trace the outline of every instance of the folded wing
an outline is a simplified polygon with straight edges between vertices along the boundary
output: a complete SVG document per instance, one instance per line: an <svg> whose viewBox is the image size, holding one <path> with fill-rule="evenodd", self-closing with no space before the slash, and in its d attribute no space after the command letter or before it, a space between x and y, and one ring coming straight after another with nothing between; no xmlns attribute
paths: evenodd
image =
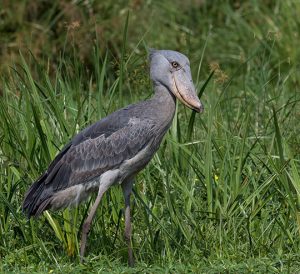
<svg viewBox="0 0 300 274"><path fill-rule="evenodd" d="M53 194L78 184L83 184L90 181L99 176L106 171L118 168L124 161L133 157L146 146L155 136L154 131L155 125L152 120L134 117L127 120L121 127L116 125L106 129L103 125L106 121L102 120L96 123L79 134L59 153L50 165L48 169L31 187L26 194L23 205L23 209L29 217L33 215L37 216L49 207Z"/></svg>

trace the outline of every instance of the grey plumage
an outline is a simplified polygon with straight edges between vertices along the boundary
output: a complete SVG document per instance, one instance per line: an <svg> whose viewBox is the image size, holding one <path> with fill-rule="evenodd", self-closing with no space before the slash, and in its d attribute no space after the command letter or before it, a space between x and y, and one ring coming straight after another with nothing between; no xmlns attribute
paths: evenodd
<svg viewBox="0 0 300 274"><path fill-rule="evenodd" d="M177 52L165 50L158 51L152 50L150 54L150 73L154 86L155 94L151 99L130 105L111 114L80 132L66 145L49 166L45 173L32 185L26 194L23 205L23 210L29 216L37 216L47 209L59 209L83 200L92 192L98 190L98 196L91 214L86 222L88 227L83 231L83 245L81 249L81 255L83 256L86 238L92 218L103 194L111 186L118 183L122 184L126 203L129 210L129 200L134 176L149 162L159 147L163 137L170 126L175 112L176 97L189 107L199 112L204 109L196 95L190 72L189 62L187 57ZM133 264L132 252L129 251L130 264ZM130 225L127 217L127 226L130 232ZM130 216L130 211L127 211L126 216ZM130 243L128 243L130 251Z"/></svg>
<svg viewBox="0 0 300 274"><path fill-rule="evenodd" d="M153 141L160 141L157 125L154 118L149 119L149 114L145 113L144 109L145 105L153 104L152 99L138 104L131 105L116 112L97 122L84 130L74 137L62 150L56 157L47 170L31 187L26 194L23 208L29 217L33 215L37 216L45 210L51 207L51 200L55 192L61 191L78 184L82 184L91 181L105 172L105 171L117 168L124 161L131 158L144 148L149 143L154 143L152 149L154 153L158 147L159 143Z"/></svg>

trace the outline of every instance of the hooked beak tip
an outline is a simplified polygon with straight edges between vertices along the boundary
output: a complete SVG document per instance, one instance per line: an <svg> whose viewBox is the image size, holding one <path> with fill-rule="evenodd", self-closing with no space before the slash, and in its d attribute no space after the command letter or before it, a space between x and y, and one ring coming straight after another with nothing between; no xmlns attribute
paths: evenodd
<svg viewBox="0 0 300 274"><path fill-rule="evenodd" d="M200 103L199 102L198 106L194 107L194 110L199 113L203 113L204 111L204 106Z"/></svg>

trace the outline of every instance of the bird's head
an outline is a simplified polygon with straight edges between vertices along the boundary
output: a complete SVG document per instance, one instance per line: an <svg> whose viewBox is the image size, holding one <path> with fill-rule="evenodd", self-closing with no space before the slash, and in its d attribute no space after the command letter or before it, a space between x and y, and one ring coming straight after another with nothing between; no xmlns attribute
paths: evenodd
<svg viewBox="0 0 300 274"><path fill-rule="evenodd" d="M150 76L155 86L156 85L163 85L170 91L183 103L190 108L198 112L203 112L204 108L197 95L195 87L192 78L190 68L190 64L188 58L184 55L178 52L170 50L155 50L151 49L149 57L150 57Z"/></svg>

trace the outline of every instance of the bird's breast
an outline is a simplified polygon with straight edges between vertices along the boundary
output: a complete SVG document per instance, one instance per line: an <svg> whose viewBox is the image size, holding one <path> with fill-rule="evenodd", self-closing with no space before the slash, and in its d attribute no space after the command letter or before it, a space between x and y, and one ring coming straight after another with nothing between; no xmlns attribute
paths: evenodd
<svg viewBox="0 0 300 274"><path fill-rule="evenodd" d="M153 143L154 139L153 141L149 142L146 146L133 157L124 161L120 166L119 168L120 174L121 179L120 180L120 184L125 179L132 176L132 175L137 173L145 167L149 162L151 160L157 149L155 145Z"/></svg>

